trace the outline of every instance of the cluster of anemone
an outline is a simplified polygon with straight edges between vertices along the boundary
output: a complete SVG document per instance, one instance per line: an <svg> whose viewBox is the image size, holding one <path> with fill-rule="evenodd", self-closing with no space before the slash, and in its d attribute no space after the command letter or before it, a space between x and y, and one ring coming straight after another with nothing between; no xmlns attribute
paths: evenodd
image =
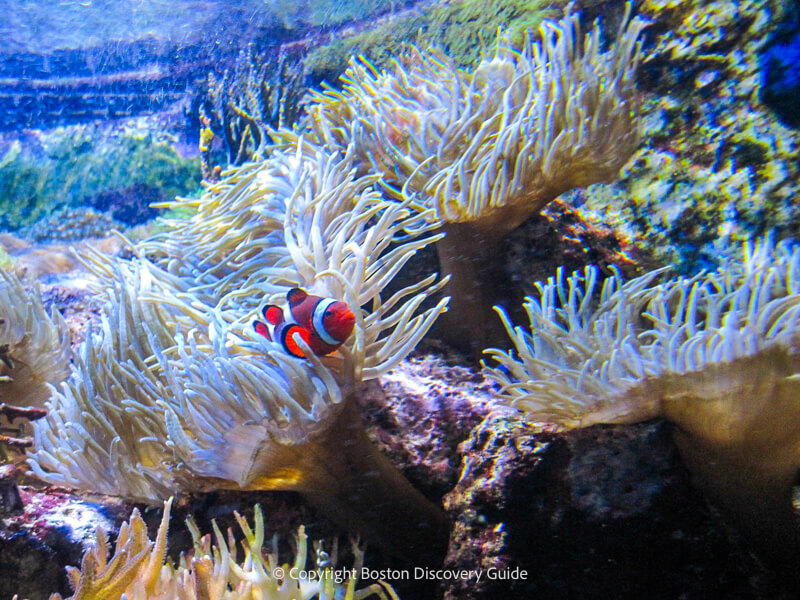
<svg viewBox="0 0 800 600"><path fill-rule="evenodd" d="M515 350L488 350L494 362L486 371L501 384L501 399L525 412L532 419L568 427L638 422L659 417L676 424L676 441L699 487L731 512L768 552L791 556L800 549L800 533L792 507L793 489L800 466L800 363L798 359L800 310L800 248L788 241L775 245L770 238L746 245L743 260L730 260L714 272L665 280L665 268L624 283L618 273L598 284L598 269L591 267L567 277L560 270L556 277L538 285L538 298L528 298L525 304L531 329L515 325L500 311Z"/></svg>
<svg viewBox="0 0 800 600"><path fill-rule="evenodd" d="M167 537L172 499L164 503L164 512L155 540L150 540L145 523L136 509L120 529L113 553L109 554L109 540L102 529L97 530L95 543L84 555L80 569L68 567L68 576L74 593L66 600L163 600L179 598L187 600L242 600L252 598L268 600L282 600L290 598L357 600L370 597L398 599L394 589L382 582L356 590L365 552L357 544L353 543L354 565L345 571L353 575L340 579L334 570L337 562L336 549L329 555L318 548L318 555L325 560L316 565L307 562L308 540L302 526L297 534L295 559L292 565L279 563L275 539L271 547L265 547L265 533L262 513L259 506L255 507L253 528L240 514L234 513L244 538L242 542L243 559L239 560L235 542L229 530L227 538L214 523L212 536L202 535L192 519L186 521L194 542L193 551L188 555L181 555L178 565L166 561ZM52 594L49 600L62 600L61 594Z"/></svg>
<svg viewBox="0 0 800 600"><path fill-rule="evenodd" d="M169 232L131 247L131 260L110 260L95 254L85 261L97 275L105 306L100 330L87 337L68 380L53 392L48 416L35 425L36 451L29 456L30 467L40 478L52 483L154 501L175 494L222 488L297 490L341 524L401 553L421 535L434 547L447 536L443 513L415 490L369 442L352 399L361 383L379 376L403 359L447 308L448 298L422 305L447 282L432 275L388 293L389 284L417 251L434 242L447 244L441 263L459 284L483 289L492 282L485 269L470 274L470 260L497 259L492 243L473 242L473 231L493 242L565 189L614 177L637 143L637 112L633 83L643 22L625 15L616 44L603 52L598 29L581 40L576 15L542 26L542 40L515 51L506 40L470 74L461 72L433 51L412 53L410 63L380 75L355 62L344 93L317 96L307 125L296 132L278 132L284 141L265 160L229 170L199 198L180 200L169 206L195 211L191 217L171 221ZM346 302L356 315L353 336L334 354L318 358L300 341L306 358L290 357L279 344L255 338L249 324L263 304L284 304L287 291L295 287ZM471 310L460 325L488 320ZM483 297L454 288L457 298Z"/></svg>

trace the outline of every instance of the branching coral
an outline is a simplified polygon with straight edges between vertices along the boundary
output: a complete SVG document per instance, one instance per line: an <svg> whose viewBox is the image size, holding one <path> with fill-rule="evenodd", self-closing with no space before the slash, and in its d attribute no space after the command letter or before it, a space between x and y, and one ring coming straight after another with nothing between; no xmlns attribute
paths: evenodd
<svg viewBox="0 0 800 600"><path fill-rule="evenodd" d="M211 130L222 135L228 154L228 164L239 165L249 160L264 159L266 150L272 143L268 128L290 127L296 122L302 111L301 99L305 92L303 83L304 67L302 60L294 56L290 56L284 48L280 50L276 61L270 61L259 55L252 44L241 52L232 71L226 71L220 81L213 74L209 74L200 114L208 120Z"/></svg>
<svg viewBox="0 0 800 600"><path fill-rule="evenodd" d="M358 578L365 554L358 544L353 543L354 565L346 571L353 575L342 580L337 576L335 550L327 564L307 567L307 537L302 527L298 531L296 558L292 565L280 565L274 539L271 551L264 548L265 530L260 506L255 506L254 528L239 514L235 515L244 536L242 543L243 561L239 562L235 542L229 530L227 539L214 523L214 545L209 534L203 537L192 519L186 521L194 540L193 553L182 555L178 566L166 561L167 537L171 504L171 500L164 503L164 514L154 541L149 539L146 525L135 508L129 520L120 529L113 554L109 557L109 545L106 533L98 527L94 546L84 554L80 570L68 567L68 573L74 592L67 600L201 600L241 600L253 598L268 600L287 600L291 598L356 600L373 596L398 600L392 587L382 582L357 590ZM52 594L49 600L61 600L60 594ZM275 575L281 568L285 574L281 577Z"/></svg>
<svg viewBox="0 0 800 600"><path fill-rule="evenodd" d="M441 512L413 489L369 442L351 398L361 381L374 378L397 363L420 340L447 302L419 311L424 296L440 287L432 276L382 299L383 290L407 260L434 237L420 237L429 227L406 203L387 200L371 188L372 178L353 179L348 156L342 159L303 142L291 153L275 152L266 163L244 166L198 201L198 212L162 240L145 243L140 250L159 255L164 269L143 257L110 263L98 255L89 264L105 284L106 307L101 334L84 346L70 379L53 396L51 414L35 428L38 451L29 458L34 473L53 483L152 500L178 492L218 488L298 490L339 522L399 551L423 531L440 541L445 528ZM347 301L357 314L354 335L335 355L321 359L309 353L307 361L288 356L277 343L248 341L249 321L262 301L283 301L286 290L296 286ZM399 515L411 515L415 527L400 525Z"/></svg>
<svg viewBox="0 0 800 600"><path fill-rule="evenodd" d="M678 425L676 438L699 486L729 509L767 550L796 556L800 548L800 529L792 510L792 491L800 466L800 364L798 360L800 309L800 248L785 242L775 246L770 239L746 246L744 262L731 261L716 272L658 282L663 270L623 283L618 275L606 279L598 296L597 271L592 268L565 279L562 273L539 286L540 298L526 301L532 331L514 326L502 315L517 352L488 351L498 364L487 371L504 386L500 396L535 419L571 427L603 423L631 423L662 416Z"/></svg>
<svg viewBox="0 0 800 600"><path fill-rule="evenodd" d="M582 39L577 15L541 25L541 42L527 42L521 51L513 50L508 36L501 36L497 46L470 74L461 70L439 52L415 49L390 72L378 72L365 61L354 61L343 77L344 90L319 92L309 106L308 132L322 143L343 148L353 143L362 167L381 173L404 187L404 193L434 210L436 220L445 225L447 237L438 244L442 268L453 276L450 289L454 300L452 319L458 336L464 334L464 323L475 323L473 315L488 311L494 300L504 236L560 194L572 188L613 179L637 146L638 130L634 75L639 58L639 37L645 23L626 14L614 46L603 52L599 26ZM473 330L465 339L475 338L479 346L487 336Z"/></svg>

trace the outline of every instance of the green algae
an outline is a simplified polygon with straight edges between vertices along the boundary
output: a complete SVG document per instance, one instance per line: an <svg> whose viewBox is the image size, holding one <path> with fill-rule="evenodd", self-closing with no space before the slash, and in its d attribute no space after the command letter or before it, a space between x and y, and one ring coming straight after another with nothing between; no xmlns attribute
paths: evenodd
<svg viewBox="0 0 800 600"><path fill-rule="evenodd" d="M81 126L70 128L61 128L42 134L36 139L23 145L18 141L12 142L0 157L0 229L14 230L31 225L47 214L64 207L90 204L92 198L105 192L128 189L137 184L159 191L165 200L195 190L199 185L199 158L183 158L166 137L135 130L125 130L108 135L93 127Z"/></svg>
<svg viewBox="0 0 800 600"><path fill-rule="evenodd" d="M491 3L474 0L461 0L453 3L440 3L425 11L412 11L401 17L385 22L377 27L317 48L310 52L306 62L313 79L333 82L345 69L351 56L362 54L379 69L387 66L392 58L402 54L410 43L427 42L439 47L461 67L474 66L480 59L483 48L494 43L500 26L510 29L515 43L522 44L524 30L535 31L544 19L559 17L564 1L549 2L542 0L501 0Z"/></svg>

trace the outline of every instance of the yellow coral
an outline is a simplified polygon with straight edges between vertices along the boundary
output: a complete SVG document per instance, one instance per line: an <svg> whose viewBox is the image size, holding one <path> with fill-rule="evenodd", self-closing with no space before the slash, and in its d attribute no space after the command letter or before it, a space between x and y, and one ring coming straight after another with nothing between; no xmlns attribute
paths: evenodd
<svg viewBox="0 0 800 600"><path fill-rule="evenodd" d="M182 556L179 565L165 564L167 537L172 499L164 503L164 513L155 540L149 540L146 526L136 508L131 515L130 520L121 527L113 555L109 559L109 546L106 533L98 528L94 545L84 556L80 570L68 567L68 574L74 593L67 600L237 600L331 599L356 600L376 596L383 600L399 600L392 587L382 581L356 591L357 580L363 564L364 551L357 544L353 543L354 565L346 571L352 575L341 579L333 572L336 566L335 551L328 565L306 566L307 540L303 527L298 531L296 560L293 565L279 565L276 548L269 552L264 549L264 524L260 507L256 504L254 529L239 514L234 513L245 538L242 543L245 559L238 563L236 549L230 536L227 541L215 524L213 546L210 536L202 536L191 518L187 523L194 541L194 550L190 557ZM49 600L61 600L60 594L52 594Z"/></svg>

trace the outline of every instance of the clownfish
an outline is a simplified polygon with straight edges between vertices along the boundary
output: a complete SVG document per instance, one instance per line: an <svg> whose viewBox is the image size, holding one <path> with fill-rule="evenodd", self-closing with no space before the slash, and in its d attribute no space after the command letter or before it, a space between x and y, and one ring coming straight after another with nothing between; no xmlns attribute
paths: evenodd
<svg viewBox="0 0 800 600"><path fill-rule="evenodd" d="M312 295L299 288L294 288L287 293L288 314L277 305L267 305L261 310L266 323L257 320L253 323L256 332L271 341L275 341L281 344L288 354L300 358L304 358L303 351L294 339L294 335L298 334L316 355L323 356L332 353L344 343L352 333L355 323L355 316L344 301Z"/></svg>

